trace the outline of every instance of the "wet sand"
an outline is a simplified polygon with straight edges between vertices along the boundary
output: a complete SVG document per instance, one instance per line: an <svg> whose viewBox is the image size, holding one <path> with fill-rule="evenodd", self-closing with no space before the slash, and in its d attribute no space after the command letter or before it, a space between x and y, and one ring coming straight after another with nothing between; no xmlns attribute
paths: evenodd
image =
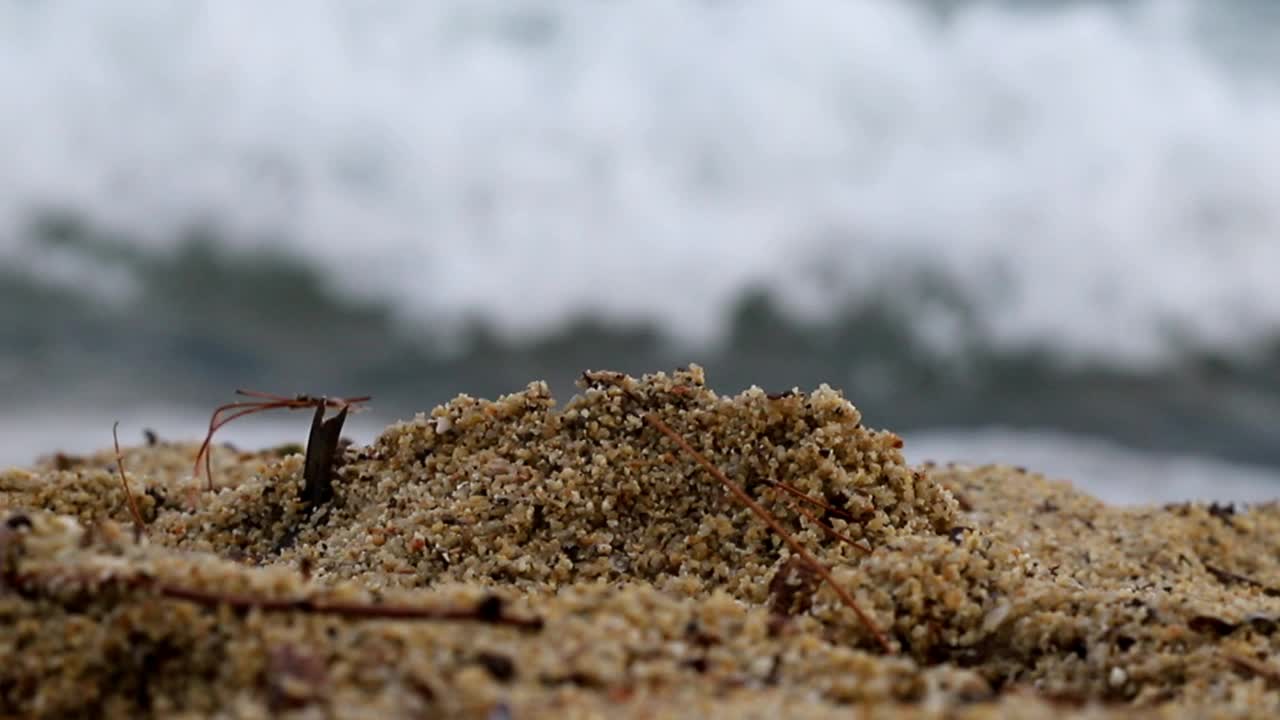
<svg viewBox="0 0 1280 720"><path fill-rule="evenodd" d="M215 447L213 493L191 477L194 443L125 448L123 460L147 528L136 534L111 450L84 457L51 456L33 468L0 471L0 715L214 717L848 717L852 710L873 717L1273 717L1280 713L1280 507L1197 505L1118 509L1025 470L1005 467L910 467L903 460L900 437L864 426L856 408L831 388L769 396L756 388L730 398L715 395L695 368L637 379L605 373L584 376L582 392L558 408L542 383L493 402L464 397L387 429L372 445L346 448L330 502L315 508L301 503L303 457L296 446L251 452ZM782 540L645 418L660 417L763 505L832 573L891 641L893 654ZM777 482L820 502L801 501Z"/></svg>

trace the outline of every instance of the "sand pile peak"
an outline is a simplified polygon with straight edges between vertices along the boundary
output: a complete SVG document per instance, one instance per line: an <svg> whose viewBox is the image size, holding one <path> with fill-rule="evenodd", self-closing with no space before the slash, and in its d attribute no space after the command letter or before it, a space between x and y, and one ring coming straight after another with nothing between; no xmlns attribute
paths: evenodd
<svg viewBox="0 0 1280 720"><path fill-rule="evenodd" d="M344 469L345 485L329 522L346 547L361 545L369 552L348 559L346 574L362 564L381 573L388 563L406 570L408 582L431 583L443 578L553 587L576 581L633 579L679 584L687 590L714 586L755 602L765 597L769 577L789 553L780 539L666 438L643 422L645 412L661 418L769 509L816 554L829 564L854 565L872 548L897 535L942 534L955 525L956 505L945 490L905 464L896 435L864 428L858 411L839 393L825 386L811 393L768 394L755 387L733 397L720 397L707 387L700 367L633 378L615 373L584 373L581 392L559 410L543 383L490 402L463 396L413 420L390 427L366 453ZM348 527L379 527L381 544L370 545L341 531ZM863 547L840 541L796 508L800 507ZM827 504L826 510L796 498L778 483Z"/></svg>

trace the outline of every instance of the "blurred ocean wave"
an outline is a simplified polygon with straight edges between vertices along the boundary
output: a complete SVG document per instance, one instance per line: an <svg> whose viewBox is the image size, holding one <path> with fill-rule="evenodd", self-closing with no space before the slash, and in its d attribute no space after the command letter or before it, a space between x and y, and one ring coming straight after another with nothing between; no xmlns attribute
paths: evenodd
<svg viewBox="0 0 1280 720"><path fill-rule="evenodd" d="M97 289L63 282L58 274L0 273L0 342L5 349L0 388L11 408L61 406L128 408L154 406L212 408L235 387L342 395L373 394L380 417L404 417L461 393L490 397L522 389L531 379L546 378L562 399L573 393L576 376L586 368L612 368L637 374L697 362L706 366L713 388L730 394L754 384L776 391L828 383L845 391L873 425L907 431L941 427L974 428L992 425L1051 430L1108 438L1142 450L1211 454L1234 460L1280 466L1280 337L1272 337L1267 351L1189 347L1155 367L1139 368L1064 360L1053 345L1007 348L961 332L964 344L940 350L916 333L916 311L937 303L972 323L964 292L937 276L922 274L887 284L873 301L850 303L822 318L798 316L764 288L746 288L728 313L722 339L712 342L685 341L658 323L621 323L604 312L586 308L553 331L529 338L504 334L482 315L436 325L404 323L390 304L361 300L339 290L318 268L295 256L268 251L229 251L216 237L195 233L171 250L148 250L98 234L70 219L50 217L32 233L58 262L130 278L130 297L105 301Z"/></svg>
<svg viewBox="0 0 1280 720"><path fill-rule="evenodd" d="M373 393L386 418L409 414L461 392L493 396L545 376L564 397L581 368L612 367L637 373L700 361L718 390L841 386L875 425L911 430L1010 426L1098 437L1153 452L1198 453L1280 467L1280 164L1280 52L1272 42L1280 14L1270 2L971 2L825 1L804 4L638 0L588 4L557 0L340 3L0 2L0 388L13 416L54 408L211 408L235 386L335 394Z"/></svg>

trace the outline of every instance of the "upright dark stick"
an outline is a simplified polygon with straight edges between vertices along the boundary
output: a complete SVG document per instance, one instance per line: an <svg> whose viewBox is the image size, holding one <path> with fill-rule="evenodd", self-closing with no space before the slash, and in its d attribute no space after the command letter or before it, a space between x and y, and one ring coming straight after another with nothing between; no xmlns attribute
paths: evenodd
<svg viewBox="0 0 1280 720"><path fill-rule="evenodd" d="M336 415L328 419L324 419L325 405L322 401L317 403L308 440L303 474L305 483L300 495L300 500L309 505L309 510L313 510L321 505L330 501L334 496L332 480L334 461L338 452L341 432L348 410L346 406L342 407Z"/></svg>

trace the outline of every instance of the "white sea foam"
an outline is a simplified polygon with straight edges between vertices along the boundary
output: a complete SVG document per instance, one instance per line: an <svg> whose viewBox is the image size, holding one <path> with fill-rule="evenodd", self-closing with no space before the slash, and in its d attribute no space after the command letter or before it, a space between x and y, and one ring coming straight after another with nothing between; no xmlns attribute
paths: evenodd
<svg viewBox="0 0 1280 720"><path fill-rule="evenodd" d="M488 316L509 333L540 333L587 307L616 319L656 319L685 339L714 339L726 305L751 283L775 288L795 312L820 317L839 299L881 293L907 301L899 279L907 269L933 268L979 306L982 330L998 343L1042 342L1075 357L1144 364L1167 356L1170 330L1199 342L1242 346L1280 327L1280 86L1261 63L1218 57L1208 49L1227 9L1180 0L1108 4L1067 2L1034 12L1003 4L969 3L944 17L902 0L763 2L480 0L318 3L311 0L99 3L0 1L0 258L28 263L14 232L38 206L60 206L158 247L171 244L174 229L200 219L217 223L232 244L282 243L314 259L355 292L387 297L416 317ZM923 311L921 331L943 348L955 339L950 308ZM1218 47L1243 47L1238 27Z"/></svg>

